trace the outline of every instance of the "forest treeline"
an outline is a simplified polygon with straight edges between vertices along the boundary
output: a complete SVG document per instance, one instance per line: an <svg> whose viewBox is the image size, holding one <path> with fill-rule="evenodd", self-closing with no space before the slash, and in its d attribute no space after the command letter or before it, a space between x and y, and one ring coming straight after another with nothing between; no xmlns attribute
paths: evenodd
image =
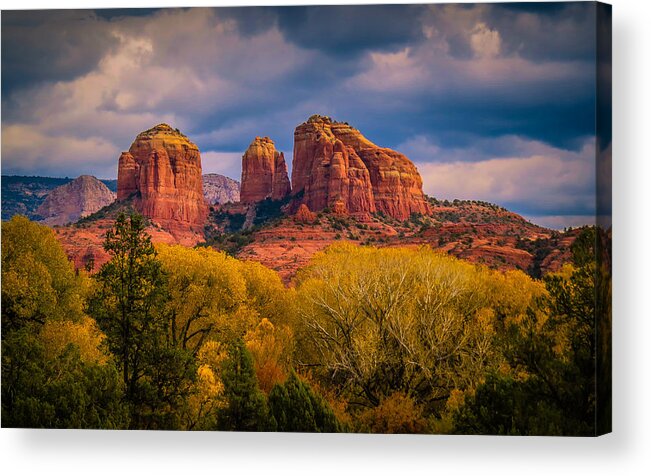
<svg viewBox="0 0 651 476"><path fill-rule="evenodd" d="M299 273L293 287L285 287L276 273L257 263L241 261L212 249L151 244L142 216L120 215L103 243L112 259L93 275L73 268L51 229L18 216L2 224L2 427L340 432L589 435L610 430L610 276L597 228L585 228L573 246L573 263L538 281L519 271L500 272L459 260L429 249L372 248L339 242L317 255ZM595 315L605 316L595 326Z"/></svg>

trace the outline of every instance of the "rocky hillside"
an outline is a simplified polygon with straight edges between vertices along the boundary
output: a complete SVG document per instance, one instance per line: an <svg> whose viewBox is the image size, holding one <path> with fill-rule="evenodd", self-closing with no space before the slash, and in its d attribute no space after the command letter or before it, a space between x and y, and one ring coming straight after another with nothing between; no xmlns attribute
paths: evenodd
<svg viewBox="0 0 651 476"><path fill-rule="evenodd" d="M2 220L8 220L13 216L17 214L21 214L26 216L31 219L37 220L41 218L36 213L37 208L41 205L49 193L56 188L72 181L71 177L61 178L30 176L13 176L3 175L1 178L1 198ZM113 193L117 190L117 180L101 180Z"/></svg>
<svg viewBox="0 0 651 476"><path fill-rule="evenodd" d="M107 186L95 177L87 175L82 175L74 180L51 191L36 211L42 222L49 225L63 225L76 221L80 218L87 216L112 203L116 198L116 194L109 190Z"/></svg>
<svg viewBox="0 0 651 476"><path fill-rule="evenodd" d="M414 247L427 246L466 260L501 270L518 269L536 277L559 268L570 258L570 247L576 232L562 233L532 224L520 216L496 205L478 201L440 201L429 197L428 204L432 212L428 215L413 215L405 220L398 220L383 213L366 215L344 214L328 208L316 214L302 205L294 215L288 216L282 211L286 205L269 201L257 203L255 216L249 227L245 226L248 218L244 210L236 205L221 207L210 215L207 237L209 244L243 259L258 261L280 273L285 281L289 284L300 268L308 263L315 253L338 241L349 241L360 245L382 247Z"/></svg>
<svg viewBox="0 0 651 476"><path fill-rule="evenodd" d="M223 204L231 202L240 202L240 182L219 174L203 174L203 190L204 198L209 205Z"/></svg>

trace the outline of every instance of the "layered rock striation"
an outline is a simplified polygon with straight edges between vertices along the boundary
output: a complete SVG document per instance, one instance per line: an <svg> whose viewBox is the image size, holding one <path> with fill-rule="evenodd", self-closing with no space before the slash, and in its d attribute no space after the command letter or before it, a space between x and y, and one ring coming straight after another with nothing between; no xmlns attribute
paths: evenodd
<svg viewBox="0 0 651 476"><path fill-rule="evenodd" d="M115 193L111 192L105 184L93 176L83 175L74 180L51 191L40 206L36 209L36 214L41 217L42 222L51 226L68 224L91 214L112 203L116 197Z"/></svg>
<svg viewBox="0 0 651 476"><path fill-rule="evenodd" d="M160 124L139 134L128 151L121 154L118 166L118 185L117 196L118 200L132 199L135 208L146 217L168 229L201 231L207 215L207 206L204 199L202 183L201 158L198 147L176 129L166 124Z"/></svg>
<svg viewBox="0 0 651 476"><path fill-rule="evenodd" d="M240 199L241 203L255 203L270 198L274 200L282 200L291 193L291 187L283 152L276 151L274 142L267 137L256 137L246 151L242 158L242 173Z"/></svg>
<svg viewBox="0 0 651 476"><path fill-rule="evenodd" d="M296 128L294 136L294 154L292 166L292 193L296 196L302 196L301 201L314 211L329 207L341 213L369 213L380 212L400 220L408 218L412 213L426 214L431 211L422 189L422 180L414 164L405 156L391 149L380 147L368 140L357 130L345 123L333 121L329 117L315 115Z"/></svg>

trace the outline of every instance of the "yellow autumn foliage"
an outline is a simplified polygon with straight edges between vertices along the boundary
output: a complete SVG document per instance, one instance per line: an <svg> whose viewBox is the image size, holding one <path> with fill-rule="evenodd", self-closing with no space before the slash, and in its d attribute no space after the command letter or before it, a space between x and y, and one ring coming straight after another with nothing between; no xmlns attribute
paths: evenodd
<svg viewBox="0 0 651 476"><path fill-rule="evenodd" d="M243 336L265 318L273 322L287 321L292 308L289 297L291 293L284 287L277 273L257 263L240 261L224 253L208 248L190 249L182 246L158 244L157 249L158 255L168 279L169 301L167 310L170 314L173 338L181 347L191 349L196 352L207 339L217 339L224 342Z"/></svg>
<svg viewBox="0 0 651 476"><path fill-rule="evenodd" d="M56 358L65 350L68 345L75 345L79 350L81 360L86 363L104 364L108 361L109 357L102 345L105 336L92 318L85 316L78 322L67 320L49 320L42 327L40 331L40 338L43 343L46 357L52 359Z"/></svg>
<svg viewBox="0 0 651 476"><path fill-rule="evenodd" d="M23 216L14 216L10 221L2 223L2 282L3 330L20 327L30 322L43 324L47 319L66 319L77 320L82 317L84 301L89 289L88 278L82 273L77 274L51 228L32 222Z"/></svg>
<svg viewBox="0 0 651 476"><path fill-rule="evenodd" d="M245 344L254 359L254 365L260 388L268 394L276 383L284 381L291 366L292 342L292 332L287 326L274 326L270 320L263 318L254 330L248 332L245 337Z"/></svg>
<svg viewBox="0 0 651 476"><path fill-rule="evenodd" d="M224 390L224 385L220 377L221 366L228 356L227 346L217 341L209 340L202 345L197 354L197 376L187 401L183 417L185 428L190 429L214 429L217 410L223 407L225 403L222 397Z"/></svg>
<svg viewBox="0 0 651 476"><path fill-rule="evenodd" d="M452 389L474 387L489 368L497 367L502 360L495 338L500 319L512 319L527 312L528 307L544 293L544 288L521 272L504 273L468 263L425 247L419 249L359 247L348 243L336 244L316 255L298 277L298 316L301 323L299 357L304 363L319 366L323 375L333 375L362 400L375 406L386 396L395 392L416 392L424 399L444 402Z"/></svg>

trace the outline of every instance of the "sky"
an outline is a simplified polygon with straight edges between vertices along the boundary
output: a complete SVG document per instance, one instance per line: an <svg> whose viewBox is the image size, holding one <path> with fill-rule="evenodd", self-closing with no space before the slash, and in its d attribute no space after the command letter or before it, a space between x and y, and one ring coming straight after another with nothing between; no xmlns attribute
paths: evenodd
<svg viewBox="0 0 651 476"><path fill-rule="evenodd" d="M593 3L467 4L100 10L2 11L2 174L72 177L87 173L102 178L116 178L119 153L128 149L138 132L165 121L190 137L201 149L204 173L219 173L240 180L242 154L255 136L270 136L289 160L292 155L294 128L315 113L350 123L376 144L400 151L415 163L423 177L424 191L435 198L485 200L502 205L542 225L557 228L594 223L596 206L595 156L605 168L611 164L610 134L596 136L596 23Z"/></svg>

